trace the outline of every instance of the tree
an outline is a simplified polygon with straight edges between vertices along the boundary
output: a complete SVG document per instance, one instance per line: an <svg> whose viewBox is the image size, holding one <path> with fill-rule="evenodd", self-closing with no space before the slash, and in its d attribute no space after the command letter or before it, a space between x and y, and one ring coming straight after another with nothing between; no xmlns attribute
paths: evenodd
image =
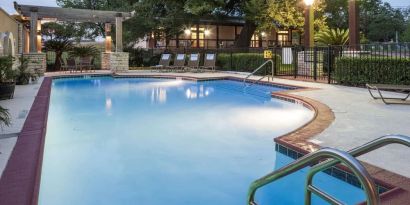
<svg viewBox="0 0 410 205"><path fill-rule="evenodd" d="M132 5L138 2L138 0L56 0L58 6L65 8L87 9L94 10L101 10L122 11L132 11L133 7ZM98 36L105 36L105 27L104 22L97 23L89 22L85 22L81 23L76 24L84 33L83 37L90 38L88 39L93 39Z"/></svg>
<svg viewBox="0 0 410 205"><path fill-rule="evenodd" d="M117 0L86 0L82 1L74 0L57 0L58 4L63 7L88 9L107 10L136 11L134 17L124 23L124 42L133 42L148 35L153 35L167 39L173 36L180 34L185 28L199 19L204 17L217 19L225 17L243 17L245 20L245 24L238 37L235 42L235 47L249 47L252 36L257 30L276 28L302 28L304 20L303 15L305 6L301 1L297 0L191 0L129 0L125 1ZM323 15L319 15L323 7L323 0L315 4L315 8L318 13L316 17L315 23L316 29L326 27ZM99 34L103 35L103 26L99 26Z"/></svg>
<svg viewBox="0 0 410 205"><path fill-rule="evenodd" d="M326 5L324 9L324 14L326 17L326 21L327 25L331 28L344 28L344 29L348 28L348 21L349 17L348 10L348 0L328 0Z"/></svg>
<svg viewBox="0 0 410 205"><path fill-rule="evenodd" d="M384 5L379 8L377 13L373 17L371 21L369 22L368 27L367 36L370 40L375 41L382 41L384 42L389 41L395 38L396 32L402 33L405 29L404 17L400 10L392 8L389 4L385 3Z"/></svg>
<svg viewBox="0 0 410 205"><path fill-rule="evenodd" d="M42 35L45 41L44 46L46 50L50 51L54 51L56 55L55 62L55 70L60 70L63 52L70 51L73 46L73 40L71 39L78 38L82 38L78 36L78 32L73 24L63 24L51 22L43 24Z"/></svg>
<svg viewBox="0 0 410 205"><path fill-rule="evenodd" d="M11 124L11 119L10 115L8 111L8 109L6 109L0 106L0 127L2 130L4 126L10 126Z"/></svg>

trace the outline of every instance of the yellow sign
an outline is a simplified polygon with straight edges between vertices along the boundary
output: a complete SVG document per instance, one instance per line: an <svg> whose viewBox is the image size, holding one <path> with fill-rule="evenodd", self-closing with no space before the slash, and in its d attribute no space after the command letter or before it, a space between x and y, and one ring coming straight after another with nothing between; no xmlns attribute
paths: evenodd
<svg viewBox="0 0 410 205"><path fill-rule="evenodd" d="M264 59L272 59L273 55L271 50L265 50L264 53Z"/></svg>

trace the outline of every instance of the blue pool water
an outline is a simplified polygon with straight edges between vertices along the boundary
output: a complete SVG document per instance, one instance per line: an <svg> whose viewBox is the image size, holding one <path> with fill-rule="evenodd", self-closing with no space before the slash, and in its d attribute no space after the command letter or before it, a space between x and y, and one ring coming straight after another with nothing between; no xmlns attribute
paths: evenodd
<svg viewBox="0 0 410 205"><path fill-rule="evenodd" d="M244 90L243 83L223 80L217 81L198 82L164 79L134 78L116 79L109 77L81 79L81 78L53 80L40 190L40 205L129 205L133 204L146 205L213 205L217 204L232 205L245 204L248 187L252 181L292 161L286 156L275 152L275 145L272 139L293 130L309 121L313 116L313 112L302 106L270 98L269 92L282 89L268 86L255 85ZM257 194L259 204L276 204L297 205L303 203L303 187L306 171L305 169L260 190ZM322 173L315 178L315 183L349 204L353 204L364 199L361 190ZM327 204L315 197L315 204Z"/></svg>

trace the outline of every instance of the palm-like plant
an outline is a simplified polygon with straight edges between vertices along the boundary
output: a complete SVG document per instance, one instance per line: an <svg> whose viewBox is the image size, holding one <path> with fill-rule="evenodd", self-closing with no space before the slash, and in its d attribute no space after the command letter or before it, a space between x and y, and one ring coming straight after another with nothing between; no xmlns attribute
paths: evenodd
<svg viewBox="0 0 410 205"><path fill-rule="evenodd" d="M318 43L328 45L346 45L349 41L349 30L347 29L342 29L336 28L338 29L327 29L318 33L315 37L315 39Z"/></svg>
<svg viewBox="0 0 410 205"><path fill-rule="evenodd" d="M98 55L99 51L95 46L90 45L88 46L76 46L71 49L70 53L69 53L71 57L81 57L79 58L86 57L96 57L94 56Z"/></svg>
<svg viewBox="0 0 410 205"><path fill-rule="evenodd" d="M61 66L61 63L63 52L69 51L73 48L73 44L71 40L67 39L61 39L55 38L57 39L52 39L45 42L44 47L45 45L46 50L50 51L54 51L56 55L55 62L55 70L60 70Z"/></svg>
<svg viewBox="0 0 410 205"><path fill-rule="evenodd" d="M10 126L11 124L11 118L9 113L8 110L0 106L0 128L3 128L5 126Z"/></svg>

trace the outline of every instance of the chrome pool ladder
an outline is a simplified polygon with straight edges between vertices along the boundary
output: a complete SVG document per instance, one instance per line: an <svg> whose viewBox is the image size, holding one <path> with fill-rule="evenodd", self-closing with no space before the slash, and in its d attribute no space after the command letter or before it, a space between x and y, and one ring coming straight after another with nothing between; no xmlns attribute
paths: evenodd
<svg viewBox="0 0 410 205"><path fill-rule="evenodd" d="M327 193L312 185L314 175L331 167L341 163L348 167L359 180L364 190L366 197L367 205L376 205L380 204L377 188L372 178L362 164L355 158L362 155L390 144L401 144L410 147L410 137L402 135L386 135L346 152L331 148L323 148L306 155L291 163L253 182L250 187L248 192L247 203L249 205L258 205L254 200L255 193L258 189L288 175L324 159L331 159L319 163L313 166L308 172L305 187L305 205L311 205L311 194L314 193L331 204L336 205L343 205L344 203L336 199Z"/></svg>
<svg viewBox="0 0 410 205"><path fill-rule="evenodd" d="M246 85L246 81L252 76L266 65L269 63L271 63L271 69L272 75L271 75L273 81L274 67L274 61L272 60L268 60L266 61L265 61L262 65L257 68L251 73L245 77L243 81L244 85ZM268 75L264 76L263 76L259 79L255 81L253 81L248 85L246 86L250 86L251 85L259 82L266 77L268 77L268 81L269 81L269 77L271 76Z"/></svg>

